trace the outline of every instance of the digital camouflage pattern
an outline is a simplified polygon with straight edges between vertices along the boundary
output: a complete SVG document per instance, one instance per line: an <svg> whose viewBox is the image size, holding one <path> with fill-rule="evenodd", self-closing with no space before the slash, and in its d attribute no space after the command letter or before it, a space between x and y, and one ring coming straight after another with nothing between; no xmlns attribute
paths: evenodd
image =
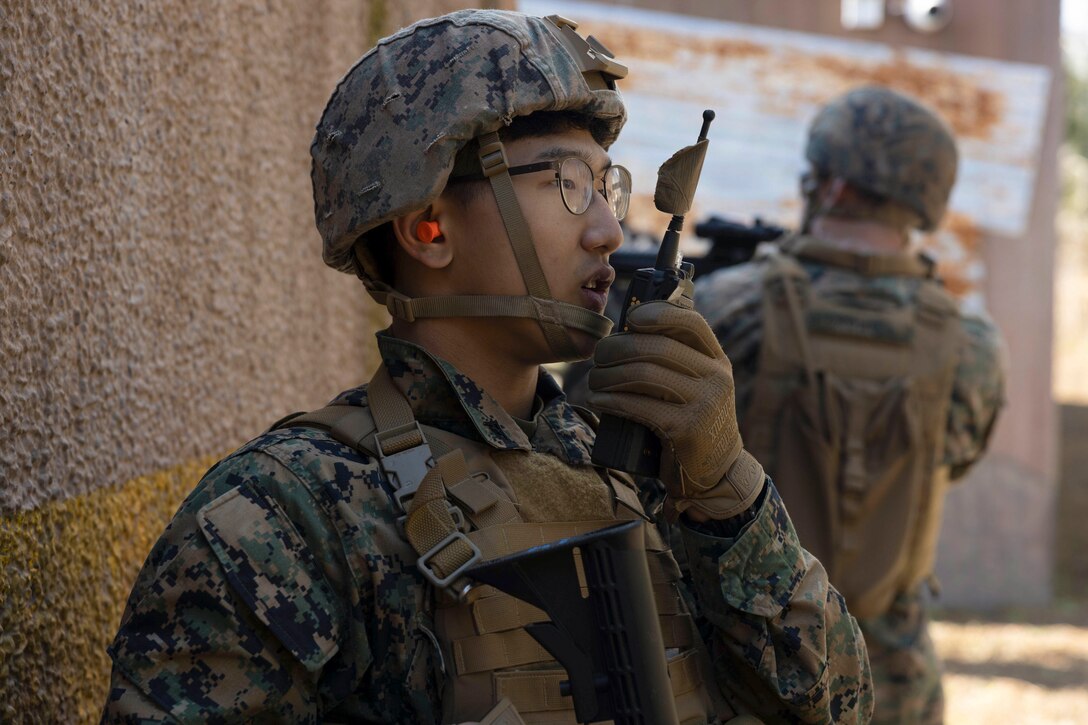
<svg viewBox="0 0 1088 725"><path fill-rule="evenodd" d="M419 22L379 42L340 81L319 122L311 148L316 223L323 240L325 263L340 271L353 272L352 247L363 233L407 212L427 206L444 189L459 150L471 140L509 124L513 118L545 110L573 110L601 121L598 141L605 149L615 140L627 117L619 91L590 88L579 65L554 33L556 27L544 19L504 11L466 10Z"/></svg>
<svg viewBox="0 0 1088 725"><path fill-rule="evenodd" d="M693 607L703 620L700 628L720 682L728 683L728 699L738 713L754 714L766 722L868 722L874 707L864 641L856 636L857 625L840 594L829 584L823 566L800 546L783 502L768 479L768 494L756 519L734 540L718 539L679 525L688 570L696 600ZM830 663L825 677L816 679L812 676L822 661ZM846 669L830 664L839 660L863 665Z"/></svg>
<svg viewBox="0 0 1088 725"><path fill-rule="evenodd" d="M872 723L876 725L899 725L906 722L915 725L940 725L943 721L944 703L940 662L927 626L928 620L923 597L915 593L900 595L886 615L859 620L870 658L875 689L878 694L879 706L874 712Z"/></svg>
<svg viewBox="0 0 1088 725"><path fill-rule="evenodd" d="M432 646L431 594L415 566L416 555L399 535L384 478L376 462L314 429L289 428L262 435L212 468L184 503L150 555L137 580L110 653L114 661L112 685L102 718L107 722L232 721L252 718L307 722L335 720L381 723L432 723L440 720L441 662ZM770 484L755 519L734 539L717 539L680 526L688 566L689 598L716 663L718 680L737 712L754 712L773 722L866 722L874 705L865 650L858 628L817 562L801 549L778 495ZM381 334L378 339L384 362L421 422L486 442L496 451L536 449L575 467L587 465L594 434L543 371L537 388L541 403L531 438L495 401L447 363L410 344ZM366 389L357 388L340 395L339 404L366 405Z"/></svg>
<svg viewBox="0 0 1088 725"><path fill-rule="evenodd" d="M814 169L826 175L841 178L868 192L896 201L915 212L921 219L921 229L933 230L944 215L948 198L956 178L958 155L954 138L948 127L935 113L911 98L886 88L871 86L853 90L833 100L821 109L810 126L805 156Z"/></svg>
<svg viewBox="0 0 1088 725"><path fill-rule="evenodd" d="M859 621L869 650L877 701L874 722L940 722L942 715L939 665L926 629L922 590L900 594L887 614ZM961 479L984 452L1004 397L1003 343L995 326L985 318L960 314L959 321L963 334L955 370L945 438L944 460L953 479ZM744 415L751 403L763 337L761 301L766 260L758 258L752 262L721 270L696 282L695 307L704 314L732 362L736 386L737 411L743 427ZM903 307L913 306L922 279L915 277L871 277L802 258L798 259L809 276L814 293L822 287L839 291L835 302L847 305L854 299L860 309L875 296Z"/></svg>

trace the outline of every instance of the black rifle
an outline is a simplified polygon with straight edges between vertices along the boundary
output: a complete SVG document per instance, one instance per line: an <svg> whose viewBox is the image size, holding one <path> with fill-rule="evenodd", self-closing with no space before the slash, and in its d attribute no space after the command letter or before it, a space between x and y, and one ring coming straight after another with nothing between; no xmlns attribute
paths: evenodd
<svg viewBox="0 0 1088 725"><path fill-rule="evenodd" d="M578 723L612 720L618 725L675 725L678 721L666 664L664 647L644 549L643 521L635 520L530 549L471 567L466 575L497 588L544 611L550 620L529 624L524 628L565 668L569 679L561 683L561 693L572 697ZM583 596L579 573L583 576L587 596Z"/></svg>
<svg viewBox="0 0 1088 725"><path fill-rule="evenodd" d="M751 260L759 243L777 240L788 232L785 228L766 224L758 216L750 227L746 225L717 216L712 216L695 225L695 233L698 237L710 240L711 246L705 255L700 257L684 257L685 261L692 263L696 277L710 273L718 269L741 264ZM620 280L628 279L640 269L654 266L657 252L639 252L625 251L622 246L610 259L610 265L615 269Z"/></svg>

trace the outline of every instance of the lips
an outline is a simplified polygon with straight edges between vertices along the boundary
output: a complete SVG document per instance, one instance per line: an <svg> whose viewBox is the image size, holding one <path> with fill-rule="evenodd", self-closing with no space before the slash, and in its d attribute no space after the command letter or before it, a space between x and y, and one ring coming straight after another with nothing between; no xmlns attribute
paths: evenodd
<svg viewBox="0 0 1088 725"><path fill-rule="evenodd" d="M583 288L594 290L602 290L606 292L613 282L615 277L615 270L609 266L602 266L595 271L582 285Z"/></svg>
<svg viewBox="0 0 1088 725"><path fill-rule="evenodd" d="M583 306L600 314L604 311L607 302L608 292L615 278L615 270L608 265L597 268L594 272L581 286L581 291Z"/></svg>

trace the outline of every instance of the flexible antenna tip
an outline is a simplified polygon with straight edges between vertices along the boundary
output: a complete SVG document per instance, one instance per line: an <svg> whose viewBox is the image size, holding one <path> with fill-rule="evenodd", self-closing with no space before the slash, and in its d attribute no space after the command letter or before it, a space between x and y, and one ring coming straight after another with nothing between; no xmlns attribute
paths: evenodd
<svg viewBox="0 0 1088 725"><path fill-rule="evenodd" d="M710 124L714 120L716 115L714 111L710 109L705 109L702 115L703 122L698 139L700 141L706 139Z"/></svg>

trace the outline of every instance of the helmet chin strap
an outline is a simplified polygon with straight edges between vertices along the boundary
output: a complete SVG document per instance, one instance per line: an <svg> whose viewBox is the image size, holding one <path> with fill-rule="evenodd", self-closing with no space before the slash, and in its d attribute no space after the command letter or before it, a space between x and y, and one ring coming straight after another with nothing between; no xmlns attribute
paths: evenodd
<svg viewBox="0 0 1088 725"><path fill-rule="evenodd" d="M803 201L803 208L800 229L801 234L810 234L811 226L819 208L817 201L817 194L820 184L818 176L811 169L802 175L800 184Z"/></svg>
<svg viewBox="0 0 1088 725"><path fill-rule="evenodd" d="M573 310L583 313L590 311L554 300L540 265L531 233L516 197L504 148L497 131L480 136L478 155L483 173L490 183L516 260L529 296L534 302L532 313L527 316L537 320L553 354L561 361L576 361L585 357L571 339L568 327L585 328L566 324ZM589 313L602 320L600 339L611 330L611 322L601 315Z"/></svg>
<svg viewBox="0 0 1088 725"><path fill-rule="evenodd" d="M801 232L808 235L811 231L811 226L816 217L832 215L836 212L836 204L845 187L845 181L837 177L831 179L829 188L823 189L820 177L811 171L805 173L802 177L801 186L804 202Z"/></svg>
<svg viewBox="0 0 1088 725"><path fill-rule="evenodd" d="M580 351L571 336L570 330L579 330L597 341L610 333L613 323L608 318L585 308L554 299L540 265L531 233L516 197L504 149L496 131L479 137L479 157L483 173L490 183L517 263L528 293L524 296L466 295L410 298L378 280L364 279L371 296L388 310L393 317L410 322L422 318L477 317L513 317L533 319L538 322L555 360L569 362L585 359L587 354ZM360 254L362 245L356 245L356 254Z"/></svg>

